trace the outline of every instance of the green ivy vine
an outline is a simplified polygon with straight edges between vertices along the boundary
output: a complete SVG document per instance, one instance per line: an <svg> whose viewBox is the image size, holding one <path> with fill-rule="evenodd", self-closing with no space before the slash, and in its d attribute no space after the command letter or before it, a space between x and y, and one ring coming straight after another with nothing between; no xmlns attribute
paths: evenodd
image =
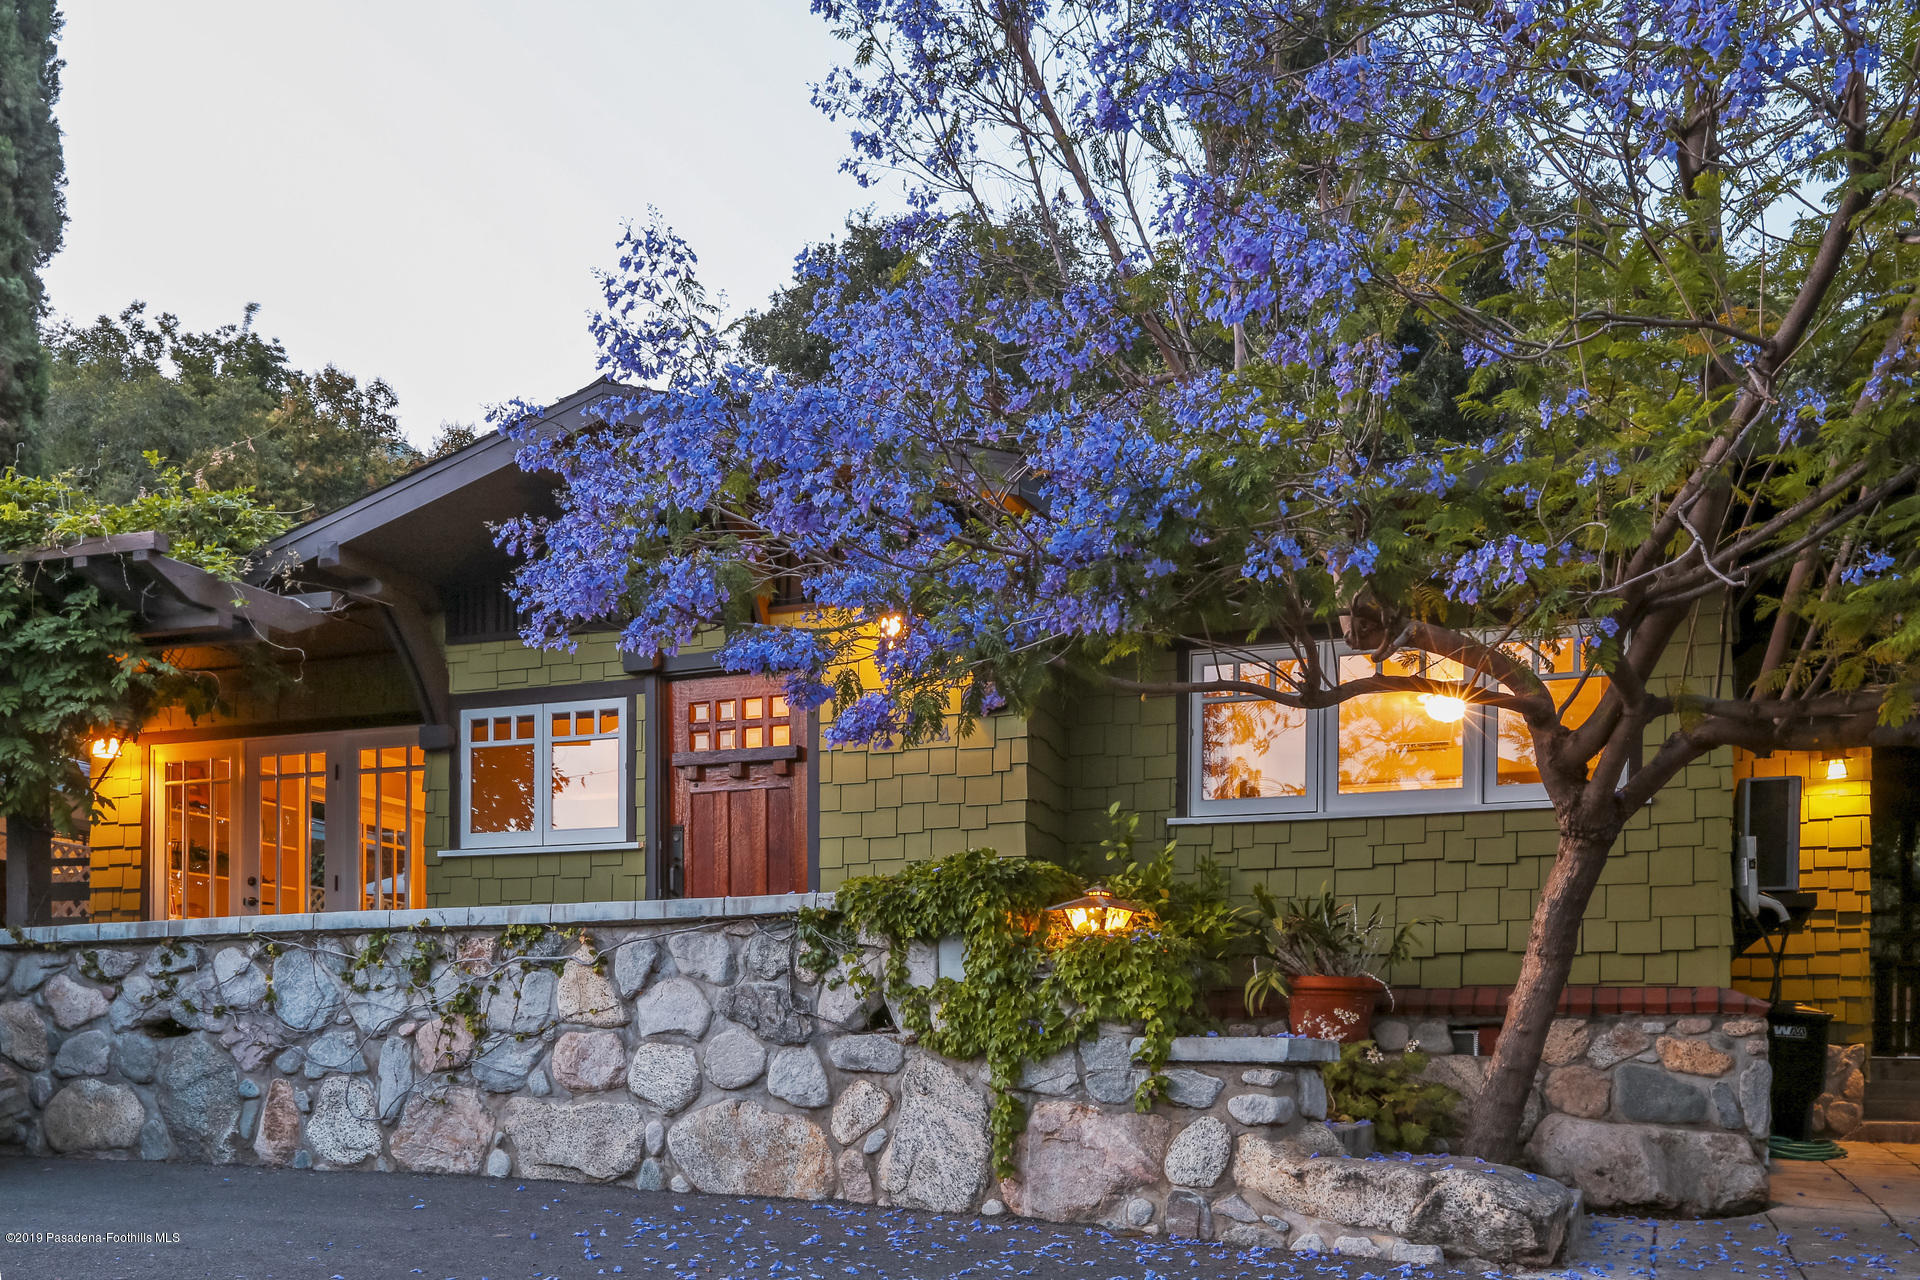
<svg viewBox="0 0 1920 1280"><path fill-rule="evenodd" d="M850 983L863 994L884 993L906 1028L931 1050L949 1058L986 1060L992 1092L990 1125L996 1169L1012 1173L1014 1146L1027 1120L1017 1089L1022 1066L1078 1044L1104 1022L1138 1023L1145 1043L1138 1058L1149 1074L1135 1093L1136 1110L1147 1111L1168 1084L1162 1071L1175 1036L1210 1024L1204 993L1225 979L1228 949L1248 931L1242 912L1228 906L1226 873L1204 858L1191 873L1178 870L1171 841L1154 857L1136 861L1130 853L1138 818L1110 809L1114 829L1100 847L1104 885L1115 895L1147 909L1127 933L1076 937L1050 922L1046 908L1085 891L1084 877L1052 862L972 849L888 875L853 879L838 889L834 908L802 912L803 963L835 985ZM951 937L965 942L964 977L942 977L923 989L910 981L909 945ZM877 978L863 962L868 942L884 943L885 957Z"/></svg>

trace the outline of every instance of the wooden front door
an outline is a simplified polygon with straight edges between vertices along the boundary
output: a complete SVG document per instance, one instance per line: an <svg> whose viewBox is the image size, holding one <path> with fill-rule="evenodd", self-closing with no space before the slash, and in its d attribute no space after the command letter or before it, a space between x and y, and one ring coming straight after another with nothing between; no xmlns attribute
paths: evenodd
<svg viewBox="0 0 1920 1280"><path fill-rule="evenodd" d="M778 682L749 675L678 681L670 685L670 859L677 854L681 869L681 891L691 898L809 891L807 800L806 716L793 714Z"/></svg>

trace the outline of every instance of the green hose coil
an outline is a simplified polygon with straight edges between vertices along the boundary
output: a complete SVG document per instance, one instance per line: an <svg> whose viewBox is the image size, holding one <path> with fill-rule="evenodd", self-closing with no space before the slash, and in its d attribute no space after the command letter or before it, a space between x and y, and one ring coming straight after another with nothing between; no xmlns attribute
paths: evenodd
<svg viewBox="0 0 1920 1280"><path fill-rule="evenodd" d="M1816 1161L1827 1161L1844 1158L1848 1153L1837 1143L1827 1139L1804 1140L1793 1140L1774 1135L1768 1139L1768 1149L1772 1155L1786 1159Z"/></svg>

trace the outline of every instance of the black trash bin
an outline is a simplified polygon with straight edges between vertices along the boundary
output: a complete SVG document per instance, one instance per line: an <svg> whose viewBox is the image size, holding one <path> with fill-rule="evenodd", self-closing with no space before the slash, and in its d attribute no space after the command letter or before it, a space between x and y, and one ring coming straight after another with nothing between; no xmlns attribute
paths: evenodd
<svg viewBox="0 0 1920 1280"><path fill-rule="evenodd" d="M1811 1110L1814 1102L1824 1088L1827 1068L1827 1052L1831 1014L1811 1006L1790 1002L1772 1004L1769 1013L1770 1034L1772 1135L1794 1141L1807 1141L1811 1136Z"/></svg>

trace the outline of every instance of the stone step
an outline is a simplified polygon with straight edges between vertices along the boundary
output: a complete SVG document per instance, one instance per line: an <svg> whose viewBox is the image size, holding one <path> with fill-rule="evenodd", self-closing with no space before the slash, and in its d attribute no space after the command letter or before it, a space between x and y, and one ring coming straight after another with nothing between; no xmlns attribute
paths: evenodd
<svg viewBox="0 0 1920 1280"><path fill-rule="evenodd" d="M1846 1141L1853 1142L1894 1143L1920 1143L1920 1119L1912 1120L1868 1120L1848 1135Z"/></svg>
<svg viewBox="0 0 1920 1280"><path fill-rule="evenodd" d="M1920 1099L1908 1098L1886 1098L1878 1095L1870 1089L1863 1105L1863 1118L1870 1120L1909 1121L1920 1122Z"/></svg>

